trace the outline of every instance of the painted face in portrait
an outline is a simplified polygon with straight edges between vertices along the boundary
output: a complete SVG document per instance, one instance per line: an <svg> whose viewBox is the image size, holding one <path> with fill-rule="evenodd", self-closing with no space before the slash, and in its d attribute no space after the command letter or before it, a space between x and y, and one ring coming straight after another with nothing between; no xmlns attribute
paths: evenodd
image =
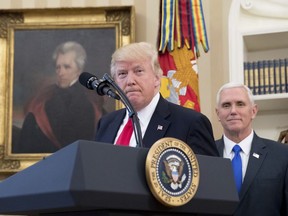
<svg viewBox="0 0 288 216"><path fill-rule="evenodd" d="M80 71L75 61L75 53L73 52L68 52L64 54L60 54L57 56L56 65L57 82L58 86L62 88L66 88L70 86L73 81L77 80L80 74Z"/></svg>

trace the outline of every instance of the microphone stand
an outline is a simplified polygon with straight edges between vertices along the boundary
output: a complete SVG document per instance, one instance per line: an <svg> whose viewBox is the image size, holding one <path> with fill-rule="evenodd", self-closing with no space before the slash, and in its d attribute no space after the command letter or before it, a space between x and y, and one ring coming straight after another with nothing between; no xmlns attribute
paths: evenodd
<svg viewBox="0 0 288 216"><path fill-rule="evenodd" d="M137 114L134 109L129 100L125 94L122 90L106 72L103 77L103 79L109 83L118 93L120 97L121 102L124 104L128 112L129 116L129 118L132 118L134 132L136 141L137 147L143 147L142 134L140 125L139 120Z"/></svg>

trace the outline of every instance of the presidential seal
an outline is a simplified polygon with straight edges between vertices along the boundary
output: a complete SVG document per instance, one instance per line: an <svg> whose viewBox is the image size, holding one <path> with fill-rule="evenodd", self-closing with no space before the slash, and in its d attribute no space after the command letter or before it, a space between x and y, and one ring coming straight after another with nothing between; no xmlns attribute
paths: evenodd
<svg viewBox="0 0 288 216"><path fill-rule="evenodd" d="M152 193L158 201L167 206L174 207L183 205L189 202L194 196L198 188L200 175L199 166L196 156L190 147L185 143L178 139L166 137L168 138L163 138L154 143L147 154L146 163L146 177L148 185Z"/></svg>

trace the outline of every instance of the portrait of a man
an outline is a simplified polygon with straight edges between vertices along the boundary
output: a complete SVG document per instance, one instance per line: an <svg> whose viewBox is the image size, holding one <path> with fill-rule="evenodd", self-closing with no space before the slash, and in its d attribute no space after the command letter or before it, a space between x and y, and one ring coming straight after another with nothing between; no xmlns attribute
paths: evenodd
<svg viewBox="0 0 288 216"><path fill-rule="evenodd" d="M90 90L81 85L78 80L81 73L85 71L95 74L94 70L99 70L103 73L98 73L97 77L101 78L104 73L108 73L111 54L116 49L115 40L115 33L113 29L101 29L65 30L50 30L16 31L15 38L15 53L14 68L13 119L12 144L12 153L52 153L70 144L79 139L89 140L93 140L95 135L97 122L102 115L115 109L115 101L109 98L97 95L95 91ZM35 54L27 56L23 52L28 49ZM28 43L24 43L25 39Z"/></svg>

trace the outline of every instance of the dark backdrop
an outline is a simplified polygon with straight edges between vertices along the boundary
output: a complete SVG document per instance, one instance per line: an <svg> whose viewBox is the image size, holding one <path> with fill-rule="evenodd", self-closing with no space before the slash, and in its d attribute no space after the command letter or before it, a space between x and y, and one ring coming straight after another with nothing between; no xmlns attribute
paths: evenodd
<svg viewBox="0 0 288 216"><path fill-rule="evenodd" d="M14 69L13 92L13 125L20 127L24 118L23 113L23 106L34 94L38 88L42 87L52 81L55 77L55 66L52 57L55 48L60 44L67 41L75 41L81 44L87 52L87 62L84 71L97 75L98 78L102 78L105 73L110 73L110 66L111 56L116 48L116 29L111 27L111 28L65 29L15 30L14 41ZM109 98L108 98L103 107L109 112L115 109L115 101Z"/></svg>

